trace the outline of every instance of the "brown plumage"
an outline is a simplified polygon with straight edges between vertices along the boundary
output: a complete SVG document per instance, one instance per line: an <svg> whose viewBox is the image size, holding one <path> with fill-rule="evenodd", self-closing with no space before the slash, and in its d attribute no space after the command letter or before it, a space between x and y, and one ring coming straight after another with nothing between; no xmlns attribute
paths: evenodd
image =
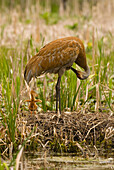
<svg viewBox="0 0 114 170"><path fill-rule="evenodd" d="M28 85L32 77L36 77L39 76L44 73L58 73L58 80L56 86L56 110L57 112L58 104L58 97L59 99L59 110L61 114L60 94L60 85L61 77L65 71L66 70L70 69L76 74L79 79L85 79L89 76L90 72L89 68L86 61L86 56L84 46L82 42L79 38L73 37L68 37L64 38L58 39L49 43L42 48L41 48L39 52L29 60L25 68L24 77ZM85 72L82 72L74 69L72 66L74 62L85 70Z"/></svg>

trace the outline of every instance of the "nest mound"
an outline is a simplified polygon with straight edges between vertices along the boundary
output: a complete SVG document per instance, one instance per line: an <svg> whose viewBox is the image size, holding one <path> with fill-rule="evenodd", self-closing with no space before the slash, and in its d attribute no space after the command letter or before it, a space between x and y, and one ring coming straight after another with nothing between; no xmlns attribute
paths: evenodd
<svg viewBox="0 0 114 170"><path fill-rule="evenodd" d="M109 113L93 113L87 112L89 113L75 112L66 112L62 113L59 117L55 112L48 111L50 112L35 113L37 114L31 113L26 113L26 115L21 115L21 120L24 120L18 122L18 128L22 131L23 128L23 133L26 137L33 129L33 132L31 136L30 135L30 140L33 140L33 137L35 143L39 144L40 148L43 147L43 148L47 147L56 152L77 152L77 150L81 150L84 155L85 149L89 154L92 153L89 149L93 147L97 152L97 147L104 148L104 146L107 150L107 147L111 149L112 147L114 130L113 132L113 125L114 119L113 114Z"/></svg>

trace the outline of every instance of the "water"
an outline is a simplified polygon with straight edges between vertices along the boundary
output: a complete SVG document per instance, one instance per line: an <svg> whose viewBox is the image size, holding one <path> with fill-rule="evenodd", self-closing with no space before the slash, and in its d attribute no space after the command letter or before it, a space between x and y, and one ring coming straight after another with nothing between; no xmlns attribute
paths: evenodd
<svg viewBox="0 0 114 170"><path fill-rule="evenodd" d="M24 155L25 155L25 159L24 164L26 164L26 168L24 169L47 169L60 170L58 169L65 170L73 170L77 169L82 170L88 170L86 169L93 170L110 170L114 169L114 160L112 156L112 155L106 158L100 157L97 158L93 157L89 157L85 158L77 156L74 155L76 154L68 154L70 153L59 155L61 154L51 154L51 155L46 153L46 150L45 152L29 153L26 152Z"/></svg>

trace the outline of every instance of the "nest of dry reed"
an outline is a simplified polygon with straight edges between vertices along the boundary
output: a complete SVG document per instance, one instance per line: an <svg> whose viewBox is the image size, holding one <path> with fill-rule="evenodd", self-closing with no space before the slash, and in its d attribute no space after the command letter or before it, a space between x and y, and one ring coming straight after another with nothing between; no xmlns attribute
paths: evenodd
<svg viewBox="0 0 114 170"><path fill-rule="evenodd" d="M52 150L56 152L70 152L75 153L79 151L80 150L81 151L83 155L92 155L92 154L97 156L99 154L97 148L103 149L112 148L114 130L113 129L113 123L114 119L113 114L109 113L89 113L91 112L84 113L80 111L81 112L65 112L60 115L62 116L56 116L58 115L54 112L48 111L50 112L31 113L26 112L22 115L19 116L17 124L18 124L18 129L24 137L27 137L29 133L33 130L32 134L29 138L29 142L26 143L27 150L32 148L36 150L40 148L46 149L47 148Z"/></svg>

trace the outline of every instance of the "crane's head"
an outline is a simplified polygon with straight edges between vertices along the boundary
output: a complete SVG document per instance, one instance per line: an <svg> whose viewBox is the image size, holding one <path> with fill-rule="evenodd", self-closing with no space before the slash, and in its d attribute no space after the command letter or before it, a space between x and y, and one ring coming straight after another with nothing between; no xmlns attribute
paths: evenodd
<svg viewBox="0 0 114 170"><path fill-rule="evenodd" d="M76 74L79 79L83 80L88 78L90 74L90 70L88 66L86 66L85 72L83 72L76 70Z"/></svg>
<svg viewBox="0 0 114 170"><path fill-rule="evenodd" d="M90 74L90 70L88 66L87 65L84 72L80 71L77 70L72 67L71 68L72 71L76 74L78 78L82 80L87 79Z"/></svg>

